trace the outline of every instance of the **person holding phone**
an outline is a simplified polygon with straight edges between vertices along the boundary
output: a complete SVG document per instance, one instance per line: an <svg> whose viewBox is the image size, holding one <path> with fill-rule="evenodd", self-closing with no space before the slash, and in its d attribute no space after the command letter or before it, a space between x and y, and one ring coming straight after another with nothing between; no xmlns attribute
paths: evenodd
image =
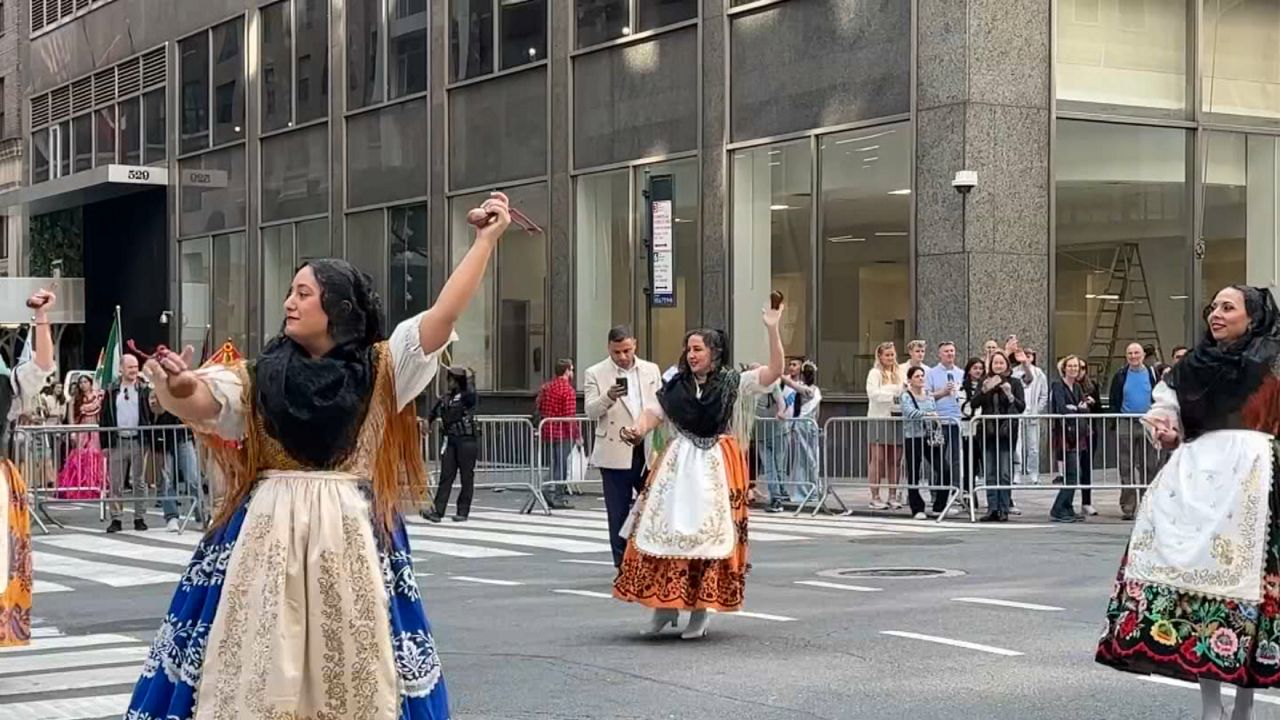
<svg viewBox="0 0 1280 720"><path fill-rule="evenodd" d="M628 327L618 326L610 330L607 337L608 357L583 372L584 412L594 424L594 444L589 462L601 471L612 555L615 567L621 565L626 544L620 533L637 494L643 489L645 471L652 446L650 442L634 446L621 439L620 430L636 422L645 410L657 407L657 392L662 385L661 371L657 364L636 357L637 339Z"/></svg>
<svg viewBox="0 0 1280 720"><path fill-rule="evenodd" d="M962 403L960 389L963 379L963 370L955 364L957 349L954 342L944 341L937 346L939 363L926 373L926 390L935 398L935 409L941 422L944 441L939 454L939 467L935 468L940 484L949 485L963 491L961 487L962 477L960 472ZM945 508L947 497L945 493L934 493L933 511L940 514ZM953 508L952 512L959 515L959 508Z"/></svg>

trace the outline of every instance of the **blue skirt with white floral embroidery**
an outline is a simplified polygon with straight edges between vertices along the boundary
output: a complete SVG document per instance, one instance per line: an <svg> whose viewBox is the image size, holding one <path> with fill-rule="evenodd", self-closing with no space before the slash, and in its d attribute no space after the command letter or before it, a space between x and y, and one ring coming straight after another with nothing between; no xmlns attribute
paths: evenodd
<svg viewBox="0 0 1280 720"><path fill-rule="evenodd" d="M199 544L181 581L151 649L123 720L190 720L193 715L209 635L218 607L226 571L241 530L248 503L248 498L228 522ZM447 693L433 639L414 574L404 523L398 521L389 546L378 547L389 604L391 636L401 695L399 720L448 720L449 716Z"/></svg>

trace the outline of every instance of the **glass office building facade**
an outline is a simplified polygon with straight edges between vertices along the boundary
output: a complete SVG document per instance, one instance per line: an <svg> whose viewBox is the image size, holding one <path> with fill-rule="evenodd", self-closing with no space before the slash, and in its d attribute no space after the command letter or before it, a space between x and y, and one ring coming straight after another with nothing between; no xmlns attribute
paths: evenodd
<svg viewBox="0 0 1280 720"><path fill-rule="evenodd" d="M583 368L605 357L605 334L615 323L634 326L642 354L670 366L687 329L702 326L729 328L735 360L765 359L759 311L772 288L789 299L782 329L788 353L816 358L827 395L854 400L860 393L877 343L921 337L976 350L986 338L1016 333L1046 356L1078 353L1103 366L1123 351L1123 340L1147 337L1166 354L1197 332L1198 309L1214 289L1229 282L1274 282L1280 219L1280 0L1050 0L952 5L909 0L208 0L173 14L161 0L107 0L65 17L42 14L31 26L28 97L29 180L35 186L90 172L103 163L166 168L170 304L182 321L168 331L186 341L231 337L251 354L280 328L280 306L294 268L309 257L344 256L374 277L393 322L426 307L471 241L464 213L494 188L503 190L544 232L511 228L463 322L452 360L475 369L482 391L527 402L559 358L572 356ZM649 189L660 185L669 194L670 294L651 304ZM962 196L950 186L956 170L977 170L979 186ZM93 84L113 67L111 92ZM131 26L132 44L111 41Z"/></svg>

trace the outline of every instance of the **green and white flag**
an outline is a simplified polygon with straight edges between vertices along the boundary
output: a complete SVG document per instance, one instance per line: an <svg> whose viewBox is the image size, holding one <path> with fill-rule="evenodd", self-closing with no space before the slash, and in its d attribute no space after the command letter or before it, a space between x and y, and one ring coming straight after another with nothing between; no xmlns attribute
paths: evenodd
<svg viewBox="0 0 1280 720"><path fill-rule="evenodd" d="M99 357L94 379L97 388L105 388L116 381L120 375L122 355L121 330L119 307L116 307L115 318L105 346L101 352Z"/></svg>

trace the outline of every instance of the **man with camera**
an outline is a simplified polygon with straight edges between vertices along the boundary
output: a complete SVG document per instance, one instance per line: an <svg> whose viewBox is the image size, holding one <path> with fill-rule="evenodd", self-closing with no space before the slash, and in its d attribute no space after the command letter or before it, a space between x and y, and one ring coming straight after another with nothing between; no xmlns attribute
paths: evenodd
<svg viewBox="0 0 1280 720"><path fill-rule="evenodd" d="M658 407L657 392L662 385L661 372L658 365L635 357L636 339L629 329L619 326L610 330L608 336L609 357L587 369L584 375L584 403L587 416L596 423L595 441L590 463L601 470L611 546L615 566L620 566L627 542L620 536L620 531L631 510L635 495L643 489L652 436L646 437L644 445L631 445L621 437L620 430L635 425L644 409Z"/></svg>

